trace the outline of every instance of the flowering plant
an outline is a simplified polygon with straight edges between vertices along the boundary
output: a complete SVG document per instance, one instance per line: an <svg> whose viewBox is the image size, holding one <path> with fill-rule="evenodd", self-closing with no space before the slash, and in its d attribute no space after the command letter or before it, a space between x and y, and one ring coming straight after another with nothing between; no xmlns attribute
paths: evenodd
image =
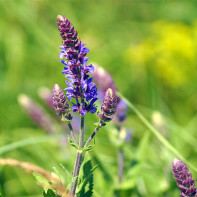
<svg viewBox="0 0 197 197"><path fill-rule="evenodd" d="M68 80L65 83L67 84L67 88L65 88L67 99L62 90L58 84L55 84L53 88L53 103L56 110L57 114L62 116L62 121L67 122L73 141L70 141L71 145L75 146L77 149L77 156L73 174L73 182L70 191L71 195L76 195L76 190L78 182L79 171L80 171L82 161L84 157L85 151L89 151L92 147L90 143L94 138L96 134L101 127L105 126L107 122L111 121L113 116L115 113L117 105L117 97L114 90L110 88L106 90L103 102L101 106L101 112L98 112L98 122L94 124L97 126L91 135L84 144L84 135L85 131L84 126L85 115L89 112L94 113L98 110L95 104L98 98L97 89L96 85L92 81L93 79L89 76L94 72L94 68L92 64L87 65L88 57L85 57L89 51L77 36L78 34L74 27L67 18L59 15L58 14L57 19L59 32L63 42L62 41L63 46L60 47L61 51L59 55L60 59L64 59L60 61L64 66L63 73ZM81 125L79 137L79 141L77 138L75 133L72 128L72 122L71 110L81 115ZM74 101L71 103L72 109L70 106L68 101Z"/></svg>

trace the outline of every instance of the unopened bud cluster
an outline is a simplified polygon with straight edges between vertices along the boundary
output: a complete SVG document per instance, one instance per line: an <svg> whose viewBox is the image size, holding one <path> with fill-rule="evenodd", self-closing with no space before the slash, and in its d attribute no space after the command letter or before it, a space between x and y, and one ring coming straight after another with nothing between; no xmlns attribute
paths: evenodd
<svg viewBox="0 0 197 197"><path fill-rule="evenodd" d="M115 115L117 104L117 98L114 92L110 87L106 92L105 95L101 108L101 112L98 113L98 117L100 118L102 122L108 122L112 120L114 113Z"/></svg>
<svg viewBox="0 0 197 197"><path fill-rule="evenodd" d="M69 48L69 51L67 51L68 56L66 57L70 58L70 55L74 55L77 51L76 50L79 46L81 43L82 42L78 39L77 38L77 34L78 34L76 30L74 30L74 26L72 25L68 19L60 15L58 15L57 18L58 23L58 27L61 37L63 40L63 45L65 48Z"/></svg>
<svg viewBox="0 0 197 197"><path fill-rule="evenodd" d="M70 112L70 108L67 102L66 97L60 86L56 83L53 88L52 94L53 100L53 104L58 115L62 115L62 118L65 118L67 120L71 120L72 118Z"/></svg>
<svg viewBox="0 0 197 197"><path fill-rule="evenodd" d="M189 170L187 166L179 159L175 158L172 163L172 168L174 177L177 183L178 188L181 190L180 196L183 197L197 197L197 191L195 187L195 180L192 179L192 176L191 171L189 174Z"/></svg>

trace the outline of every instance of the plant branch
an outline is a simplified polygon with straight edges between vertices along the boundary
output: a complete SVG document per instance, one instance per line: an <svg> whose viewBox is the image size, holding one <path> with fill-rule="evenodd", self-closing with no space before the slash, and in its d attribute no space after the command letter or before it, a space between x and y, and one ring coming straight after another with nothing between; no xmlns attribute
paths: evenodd
<svg viewBox="0 0 197 197"><path fill-rule="evenodd" d="M75 132L73 130L71 123L69 121L68 125L70 132L71 135L76 145L80 145L79 144L76 137Z"/></svg>
<svg viewBox="0 0 197 197"><path fill-rule="evenodd" d="M83 152L79 151L78 151L76 160L74 169L73 178L75 178L76 176L76 178L71 188L71 192L70 190L71 195L75 195L77 185L78 181L78 177L82 161L83 157ZM79 148L81 149L83 148L84 140L84 116L81 116L81 126L79 140Z"/></svg>
<svg viewBox="0 0 197 197"><path fill-rule="evenodd" d="M85 147L87 147L93 139L96 134L98 131L100 127L96 127L92 134L91 135L88 139L86 143L85 142Z"/></svg>

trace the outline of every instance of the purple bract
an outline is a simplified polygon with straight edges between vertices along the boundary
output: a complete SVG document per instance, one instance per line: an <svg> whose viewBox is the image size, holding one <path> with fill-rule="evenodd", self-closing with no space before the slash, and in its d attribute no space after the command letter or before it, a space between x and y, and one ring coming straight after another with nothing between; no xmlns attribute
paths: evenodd
<svg viewBox="0 0 197 197"><path fill-rule="evenodd" d="M105 95L101 108L101 114L99 111L98 116L103 122L108 122L112 120L114 113L115 115L117 104L117 97L114 92L110 87L106 92Z"/></svg>
<svg viewBox="0 0 197 197"><path fill-rule="evenodd" d="M72 119L70 112L70 109L63 91L62 90L60 86L56 83L53 88L52 92L53 102L54 108L55 108L58 115L62 115L65 119L70 120Z"/></svg>

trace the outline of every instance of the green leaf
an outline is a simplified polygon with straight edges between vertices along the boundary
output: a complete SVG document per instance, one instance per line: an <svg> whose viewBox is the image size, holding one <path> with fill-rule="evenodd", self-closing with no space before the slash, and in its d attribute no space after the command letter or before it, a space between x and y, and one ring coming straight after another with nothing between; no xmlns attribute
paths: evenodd
<svg viewBox="0 0 197 197"><path fill-rule="evenodd" d="M48 192L46 193L43 189L43 197L61 197L57 195L53 192L54 191L50 189L46 191Z"/></svg>
<svg viewBox="0 0 197 197"><path fill-rule="evenodd" d="M90 145L86 147L82 150L85 151L91 151L94 147L94 145Z"/></svg>
<svg viewBox="0 0 197 197"><path fill-rule="evenodd" d="M82 180L80 180L80 184L78 188L77 187L77 192L75 193L79 194L79 197L91 197L93 194L93 171L99 166L97 165L93 167L92 168L91 160L89 160L85 162L83 166L83 173Z"/></svg>
<svg viewBox="0 0 197 197"><path fill-rule="evenodd" d="M61 178L60 173L56 167L53 167L53 169L55 173L55 176L56 174L58 178L61 182Z"/></svg>
<svg viewBox="0 0 197 197"><path fill-rule="evenodd" d="M70 139L70 136L68 136L68 140L69 144L78 150L79 150L79 147L74 143L75 142Z"/></svg>
<svg viewBox="0 0 197 197"><path fill-rule="evenodd" d="M59 164L65 173L67 177L69 180L70 183L72 179L72 175L65 167L65 166L60 163L61 164Z"/></svg>
<svg viewBox="0 0 197 197"><path fill-rule="evenodd" d="M69 191L71 187L73 182L75 181L77 177L75 177L73 178L72 174L64 167L66 166L63 166L60 162L59 166L60 165L64 172L66 176L64 176L66 179L65 178L66 182L67 188Z"/></svg>
<svg viewBox="0 0 197 197"><path fill-rule="evenodd" d="M48 179L47 181L43 176L39 175L41 174L33 173L33 175L36 179L38 182L39 183L46 185L49 185Z"/></svg>

